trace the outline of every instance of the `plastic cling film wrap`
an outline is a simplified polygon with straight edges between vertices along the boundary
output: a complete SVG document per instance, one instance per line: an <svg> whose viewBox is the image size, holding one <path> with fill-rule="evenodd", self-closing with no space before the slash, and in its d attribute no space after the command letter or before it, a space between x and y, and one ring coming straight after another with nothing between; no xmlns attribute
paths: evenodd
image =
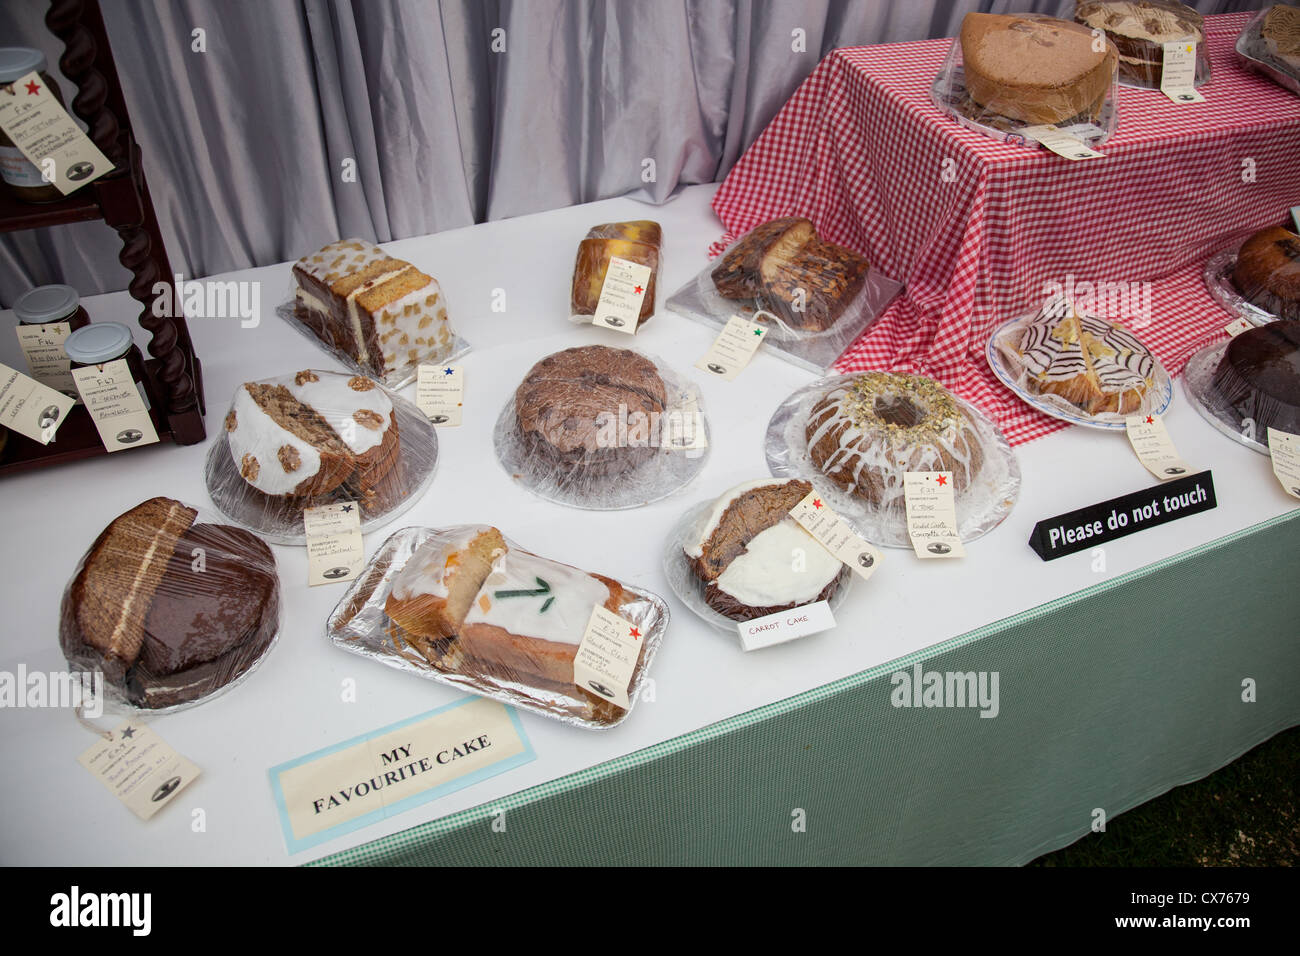
<svg viewBox="0 0 1300 956"><path fill-rule="evenodd" d="M1293 321L1300 320L1300 236L1287 225L1278 225L1259 230L1209 258L1203 270L1207 289L1218 304L1231 314L1258 326L1280 319Z"/></svg>
<svg viewBox="0 0 1300 956"><path fill-rule="evenodd" d="M532 492L550 501L590 510L615 510L637 507L669 496L693 480L708 459L708 429L699 387L670 370L662 361L634 350L595 345L572 348L551 354L534 365L500 414L494 430L495 453L506 472Z"/></svg>
<svg viewBox="0 0 1300 956"><path fill-rule="evenodd" d="M204 701L244 680L275 643L281 624L281 594L275 559L269 547L251 532L222 523L211 515L168 498L152 498L114 519L87 550L63 595L58 640L72 672L102 672L106 706L118 711L158 713L182 709Z"/></svg>
<svg viewBox="0 0 1300 956"><path fill-rule="evenodd" d="M437 430L415 406L365 376L309 369L241 385L236 391L221 430L208 455L204 478L215 506L225 516L282 544L305 544L303 509L341 501L355 501L360 509L363 534L388 523L414 505L432 481L438 457Z"/></svg>
<svg viewBox="0 0 1300 956"><path fill-rule="evenodd" d="M1119 82L1124 85L1156 90L1161 88L1164 59L1164 43L1181 41L1197 43L1194 85L1198 88L1211 82L1210 63L1202 16L1194 8L1169 0L1077 0L1074 17L1077 22L1091 29L1103 30L1118 52Z"/></svg>
<svg viewBox="0 0 1300 956"><path fill-rule="evenodd" d="M1300 95L1300 8L1285 4L1276 4L1259 11L1244 28L1234 47L1239 59L1245 67L1266 76L1289 91Z"/></svg>
<svg viewBox="0 0 1300 956"><path fill-rule="evenodd" d="M601 729L617 726L630 712L573 683L573 662L594 607L600 605L627 621L641 643L628 693L634 705L669 622L668 607L660 597L600 574L590 573L527 552L489 525L466 525L439 529L405 528L391 535L334 610L326 627L331 642L344 649L444 684L586 728Z"/></svg>
<svg viewBox="0 0 1300 956"><path fill-rule="evenodd" d="M998 328L990 339L986 355L994 374L1026 403L1058 419L1088 427L1123 430L1125 416L1135 414L1163 414L1173 399L1172 380L1162 365L1134 334L1119 324L1094 316L1081 314L1054 299L1037 313L1028 313Z"/></svg>
<svg viewBox="0 0 1300 956"><path fill-rule="evenodd" d="M788 510L808 492L802 486L783 495L773 486L806 484L769 478L732 488L719 499L701 502L687 510L669 533L662 554L662 569L674 593L689 609L714 628L738 639L737 623L822 600L828 601L833 612L846 600L854 575L788 515ZM718 547L706 556L701 543L706 538ZM785 516L776 522L770 508L784 509Z"/></svg>
<svg viewBox="0 0 1300 956"><path fill-rule="evenodd" d="M909 548L903 478L907 471L953 471L956 513L960 537L967 543L991 531L1011 512L1019 493L1020 471L1013 451L996 426L977 409L931 380L918 376L879 372L866 372L823 379L793 393L775 410L766 432L765 453L772 475L808 480L836 513L852 521L867 540L893 547Z"/></svg>
<svg viewBox="0 0 1300 956"><path fill-rule="evenodd" d="M1220 431L1242 444L1267 454L1268 428L1272 427L1294 434L1300 434L1300 323L1281 322L1245 331L1227 342L1208 346L1191 357L1184 372L1184 386L1189 398L1202 416Z"/></svg>
<svg viewBox="0 0 1300 956"><path fill-rule="evenodd" d="M1108 40L1103 51L1096 50L1092 31L1083 25L1036 14L1005 15L972 13L965 16L960 32L932 85L930 98L936 107L962 125L999 140L1037 148L1038 142L1022 133L1026 127L1050 125L1094 148L1113 135L1118 123L1118 52Z"/></svg>
<svg viewBox="0 0 1300 956"><path fill-rule="evenodd" d="M763 222L739 238L717 259L668 299L667 309L720 330L734 314L768 326L764 347L779 352L792 363L816 372L825 372L851 343L881 315L903 286L872 268L865 258L848 249L820 239L810 220L794 216Z"/></svg>
<svg viewBox="0 0 1300 956"><path fill-rule="evenodd" d="M611 258L616 257L647 267L651 270L636 325L638 329L656 313L658 281L662 262L662 228L651 219L602 224L592 227L579 245L571 284L570 321L576 324L591 324L597 309Z"/></svg>
<svg viewBox="0 0 1300 956"><path fill-rule="evenodd" d="M437 281L408 262L391 257L379 247L362 239L339 240L295 263L288 300L277 308L278 315L318 344L349 369L378 380L396 390L415 381L421 363L446 364L469 351L469 344L457 336L450 320L444 295Z"/></svg>

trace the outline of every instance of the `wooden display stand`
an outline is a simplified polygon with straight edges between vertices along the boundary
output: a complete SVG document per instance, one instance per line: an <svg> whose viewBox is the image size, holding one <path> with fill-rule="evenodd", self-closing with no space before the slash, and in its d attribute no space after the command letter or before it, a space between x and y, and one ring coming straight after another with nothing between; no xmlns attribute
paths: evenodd
<svg viewBox="0 0 1300 956"><path fill-rule="evenodd" d="M116 170L59 201L46 204L26 204L0 191L0 232L32 229L100 219L117 231L122 247L118 260L132 273L129 295L142 304L138 324L150 333L147 367L161 404L154 417L160 440L183 445L199 443L206 437L201 369L183 315L172 317L154 315L155 284L174 280L143 171L140 148L134 139L110 47L97 0L52 0L44 22L66 49L58 64L64 76L78 87L71 109L86 124L91 140L116 165ZM12 431L0 456L0 475L107 453L87 412L78 404L50 444L44 446Z"/></svg>

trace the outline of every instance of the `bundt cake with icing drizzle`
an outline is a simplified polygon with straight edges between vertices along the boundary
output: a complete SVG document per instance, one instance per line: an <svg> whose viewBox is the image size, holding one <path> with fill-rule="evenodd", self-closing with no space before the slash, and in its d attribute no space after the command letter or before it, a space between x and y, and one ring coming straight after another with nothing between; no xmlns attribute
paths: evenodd
<svg viewBox="0 0 1300 956"><path fill-rule="evenodd" d="M805 429L808 452L813 464L842 490L876 508L903 507L904 474L909 471L951 471L955 490L958 495L975 480L983 464L983 453L976 430L964 410L944 387L925 377L899 373L870 372L847 376L813 404Z"/></svg>

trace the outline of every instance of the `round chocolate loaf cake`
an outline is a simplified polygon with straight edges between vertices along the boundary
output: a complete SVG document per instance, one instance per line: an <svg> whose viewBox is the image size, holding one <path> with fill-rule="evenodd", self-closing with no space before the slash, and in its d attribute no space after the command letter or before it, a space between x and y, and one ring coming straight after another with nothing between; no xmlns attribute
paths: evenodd
<svg viewBox="0 0 1300 956"><path fill-rule="evenodd" d="M1232 278L1233 283L1244 298L1260 308L1282 319L1300 321L1300 236L1283 225L1265 229L1251 236L1239 250Z"/></svg>
<svg viewBox="0 0 1300 956"><path fill-rule="evenodd" d="M1278 322L1245 331L1230 341L1213 377L1214 388L1242 417L1253 421L1256 440L1266 444L1268 427L1300 435L1300 324Z"/></svg>

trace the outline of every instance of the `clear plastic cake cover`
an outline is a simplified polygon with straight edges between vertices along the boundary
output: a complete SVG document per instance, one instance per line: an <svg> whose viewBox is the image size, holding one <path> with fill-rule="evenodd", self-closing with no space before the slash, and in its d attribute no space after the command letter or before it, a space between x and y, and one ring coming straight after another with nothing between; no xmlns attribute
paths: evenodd
<svg viewBox="0 0 1300 956"><path fill-rule="evenodd" d="M239 386L205 463L205 481L214 505L223 515L279 544L306 545L303 511L309 507L351 501L359 503L363 534L384 526L411 508L431 485L438 460L437 430L415 405L365 376L309 368Z"/></svg>
<svg viewBox="0 0 1300 956"><path fill-rule="evenodd" d="M666 539L662 556L662 568L672 590L686 607L715 629L727 634L739 643L738 623L741 619L727 616L709 604L705 596L706 582L693 571L686 550L694 542L694 532L700 520L705 517L716 503L713 499L696 504L686 511L672 529ZM856 576L841 563L834 593L827 599L832 612L836 612L845 601ZM816 540L808 536L808 547L822 549Z"/></svg>
<svg viewBox="0 0 1300 956"><path fill-rule="evenodd" d="M1261 10L1251 19L1236 41L1235 50L1243 66L1264 75L1287 90L1300 95L1300 8L1278 4Z"/></svg>
<svg viewBox="0 0 1300 956"><path fill-rule="evenodd" d="M1260 326L1279 320L1280 316L1266 307L1247 297L1247 292L1254 298L1261 299L1260 290L1243 290L1238 287L1233 278L1240 250L1244 242L1250 238L1253 233L1237 239L1233 244L1208 258L1203 269L1203 277L1208 291L1217 304L1232 316L1243 319L1255 326Z"/></svg>
<svg viewBox="0 0 1300 956"><path fill-rule="evenodd" d="M770 472L777 477L801 478L810 482L837 514L852 522L868 542L893 547L910 548L903 485L907 470L953 470L925 464L933 459L918 460L919 467L885 458L889 445L882 441L863 441L857 460L862 464L862 473L879 484L879 492L874 502L852 494L830 479L813 458L808 435L810 417L815 406L828 397L843 395L859 378L882 374L869 372L825 378L795 391L775 410L765 435L765 453ZM966 468L978 462L973 478L962 478L953 472L957 488L954 500L959 534L964 542L972 542L1002 523L1014 506L1020 488L1020 470L1014 451L993 422L974 406L934 383L923 380L952 399L966 423L959 447L943 444L949 462ZM813 429L814 439L826 438L829 428ZM908 399L913 410L920 410L925 400ZM916 378L890 375L894 380Z"/></svg>
<svg viewBox="0 0 1300 956"><path fill-rule="evenodd" d="M591 228L579 245L575 262L570 294L569 321L575 324L592 324L611 259L615 257L650 268L651 272L645 288L637 324L638 329L653 317L657 308L659 278L662 268L662 231L659 223L649 220L602 223Z"/></svg>
<svg viewBox="0 0 1300 956"><path fill-rule="evenodd" d="M954 39L949 52L931 87L930 96L934 105L961 125L995 139L1011 144L1038 148L1040 143L1023 132L1028 127L1050 125L1091 147L1098 147L1113 134L1118 125L1118 57L1111 43L1112 58L1111 77L1099 98L1087 103L1077 101L1077 94L1062 92L1037 104L1026 103L1024 94L1018 89L989 82L972 89L963 61L962 44L960 37ZM1013 15L1019 21L1042 21L1058 29L1081 32L1091 41L1091 31L1082 25L1042 15L1025 13Z"/></svg>
<svg viewBox="0 0 1300 956"><path fill-rule="evenodd" d="M416 382L420 364L446 364L468 353L472 346L457 334L449 317L446 340L422 342L406 341L402 348L402 358L390 367L380 368L376 361L361 362L353 352L360 349L345 347L345 343L353 343L356 333L323 327L318 315L299 299L299 283L295 274L291 279L287 299L276 308L276 314L351 371L379 380L392 389L399 389ZM445 295L439 286L434 291L441 299L440 308L446 308ZM368 243L363 244L382 255L382 251ZM406 339L410 339L411 331L399 331ZM351 241L362 245L361 239Z"/></svg>
<svg viewBox="0 0 1300 956"><path fill-rule="evenodd" d="M1119 54L1119 81L1121 85L1159 91L1163 72L1163 43L1183 40L1197 42L1194 85L1198 89L1211 81L1211 69L1207 43L1202 26L1195 22L1200 16L1184 4L1162 0L1142 0L1141 12L1134 12L1132 0L1078 0L1074 20L1090 28L1106 29Z"/></svg>
<svg viewBox="0 0 1300 956"><path fill-rule="evenodd" d="M1228 346L1229 342L1218 342L1202 348L1188 360L1183 373L1184 390L1190 402L1200 415L1217 430L1237 442L1261 454L1269 455L1266 433L1257 435L1254 427L1216 386L1213 379Z"/></svg>
<svg viewBox="0 0 1300 956"><path fill-rule="evenodd" d="M275 644L281 629L282 604L280 583L272 550L253 533L232 526L210 513L160 496L148 500L112 520L81 559L63 595L59 619L59 640L72 678L114 713L165 714L194 706L243 682ZM87 713L95 705L83 696Z"/></svg>
<svg viewBox="0 0 1300 956"><path fill-rule="evenodd" d="M710 434L699 387L655 357L633 349L587 346L557 352L537 362L520 387L530 389L524 414L537 417L534 429L520 425L519 389L506 403L495 424L493 439L498 462L515 481L546 500L587 510L618 510L638 507L668 497L687 485L701 472L708 458Z"/></svg>
<svg viewBox="0 0 1300 956"><path fill-rule="evenodd" d="M651 592L535 556L488 526L467 525L437 529L407 527L390 536L333 611L327 623L327 636L336 646L430 680L588 729L606 729L619 725L631 712L573 682L573 661L594 607L600 603L637 630L641 646L627 695L634 708L670 619L666 602Z"/></svg>
<svg viewBox="0 0 1300 956"><path fill-rule="evenodd" d="M818 238L810 220L792 216L760 223L729 246L727 250L669 298L666 308L720 331L734 315L767 326L763 349L774 351L791 363L817 373L825 373L850 344L879 317L902 288L902 284L889 278L856 253Z"/></svg>
<svg viewBox="0 0 1300 956"><path fill-rule="evenodd" d="M1088 411L1089 401L1101 402L1107 393L1071 392L1081 399L1076 402L1052 391L1044 390L1021 349L1027 347L1046 364L1048 353L1044 350L1054 345L1048 326L1040 325L1034 342L1026 343L1025 334L1039 316L1044 315L1064 320L1066 313L1049 304L1041 311L1027 313L1000 326L990 338L986 351L987 360L996 377L1026 403L1045 414L1070 423L1098 429L1125 431L1125 415L1163 414L1172 402L1173 390L1172 379L1161 363L1139 339L1121 325L1093 316L1078 316L1084 331L1092 334L1100 346L1098 361L1108 363L1101 371L1122 378L1124 385L1121 391L1107 394L1120 396L1113 410ZM1081 369L1073 369L1078 383L1082 383ZM1142 379L1140 386L1131 376Z"/></svg>

